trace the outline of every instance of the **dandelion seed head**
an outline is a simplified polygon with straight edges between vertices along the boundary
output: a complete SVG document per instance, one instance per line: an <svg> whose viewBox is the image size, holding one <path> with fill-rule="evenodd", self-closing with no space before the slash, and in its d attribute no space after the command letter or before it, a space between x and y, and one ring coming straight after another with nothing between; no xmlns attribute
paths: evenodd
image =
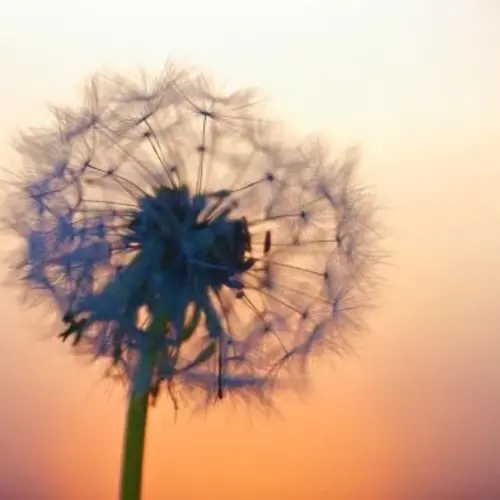
<svg viewBox="0 0 500 500"><path fill-rule="evenodd" d="M25 170L14 186L9 222L24 243L24 254L17 267L22 283L57 306L64 328L61 338L72 338L76 351L109 359L114 370L129 378L141 349L153 345L159 354L151 389L155 399L161 386L171 397L177 391L210 400L218 395L239 393L267 400L270 390L286 386L287 367L300 366L304 371L314 351L337 350L346 318L356 321L348 306L364 302L376 254L373 204L356 182L353 158L331 162L316 142L309 148L278 139L271 122L262 120L254 91L217 94L207 78L168 66L158 79L139 82L121 76L97 75L89 84L83 106L76 110L54 110L54 129L24 134L18 148Z"/></svg>

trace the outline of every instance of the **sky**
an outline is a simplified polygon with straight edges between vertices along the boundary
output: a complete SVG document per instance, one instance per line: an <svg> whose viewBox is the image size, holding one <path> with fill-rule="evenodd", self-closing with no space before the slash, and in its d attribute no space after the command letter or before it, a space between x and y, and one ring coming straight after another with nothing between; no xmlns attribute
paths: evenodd
<svg viewBox="0 0 500 500"><path fill-rule="evenodd" d="M377 193L387 234L385 245L393 259L383 271L384 287L376 298L379 307L369 314L369 330L355 341L355 355L315 364L310 394L279 400L280 415L271 416L229 405L204 416L181 413L175 423L171 408L163 404L153 411L148 437L144 500L232 499L393 500L489 500L500 497L500 322L497 305L500 294L499 235L500 131L500 6L496 0L456 0L356 1L298 0L286 3L258 0L249 3L189 0L177 3L153 1L0 0L0 168L8 168L13 158L9 143L17 129L42 124L48 118L47 104L74 103L83 82L93 71L107 68L133 72L140 66L154 72L169 58L200 66L230 85L258 86L269 100L270 108L296 133L320 132L339 153L351 143L362 147L362 173ZM116 498L125 398L119 387L102 380L102 368L73 357L67 348L47 339L51 325L43 311L27 310L10 288L0 289L0 446L0 497L16 500Z"/></svg>

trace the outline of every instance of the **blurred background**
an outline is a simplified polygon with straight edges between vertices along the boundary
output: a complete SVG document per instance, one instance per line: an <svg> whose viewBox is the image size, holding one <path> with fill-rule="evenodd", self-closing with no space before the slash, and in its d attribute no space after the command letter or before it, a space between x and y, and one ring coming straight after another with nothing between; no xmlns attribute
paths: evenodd
<svg viewBox="0 0 500 500"><path fill-rule="evenodd" d="M314 366L314 388L307 396L285 398L277 402L282 415L271 417L229 404L203 417L181 412L175 424L171 407L161 404L153 413L148 437L144 499L292 500L492 500L500 498L500 229L500 4L495 0L378 0L315 0L232 2L225 0L142 1L4 0L0 2L0 166L9 168L13 159L9 142L18 128L42 124L48 118L47 103L75 103L83 80L93 71L107 68L128 71L160 69L168 56L206 68L225 83L260 86L274 111L298 132L323 132L339 155L348 144L361 145L363 177L375 186L388 236L385 245L392 254L392 266L382 270L387 283L377 298L380 307L368 316L370 330L355 342L356 356ZM122 389L102 380L102 368L72 357L67 347L43 338L50 328L42 310L27 312L9 289L0 290L0 499L116 499L125 401Z"/></svg>

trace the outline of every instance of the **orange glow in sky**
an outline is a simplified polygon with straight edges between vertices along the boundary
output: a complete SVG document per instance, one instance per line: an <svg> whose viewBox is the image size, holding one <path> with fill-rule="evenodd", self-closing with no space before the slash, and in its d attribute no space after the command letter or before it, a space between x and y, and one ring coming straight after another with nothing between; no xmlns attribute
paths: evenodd
<svg viewBox="0 0 500 500"><path fill-rule="evenodd" d="M0 168L10 166L9 140L17 128L44 123L47 103L72 103L83 80L95 69L134 70L140 65L156 71L169 56L202 65L224 81L261 87L272 108L300 132L319 131L331 138L334 151L352 143L361 145L363 176L374 185L382 207L392 265L383 270L386 283L369 318L371 329L355 341L355 356L333 360L333 368L318 363L313 370L314 387L307 396L285 398L277 403L282 416L270 416L229 405L204 416L181 412L176 423L168 404L154 409L148 435L144 499L286 500L440 500L457 499L492 500L500 497L500 325L498 310L500 291L500 195L500 29L500 5L494 0L467 2L457 0L359 1L298 0L286 3L259 1L243 4L223 0L170 2L121 0L74 2L25 0L0 4L0 151ZM27 311L6 287L0 293L0 445L0 499L116 499L124 412L124 391L101 379L100 369L72 356L66 346L42 338L51 330L43 311Z"/></svg>

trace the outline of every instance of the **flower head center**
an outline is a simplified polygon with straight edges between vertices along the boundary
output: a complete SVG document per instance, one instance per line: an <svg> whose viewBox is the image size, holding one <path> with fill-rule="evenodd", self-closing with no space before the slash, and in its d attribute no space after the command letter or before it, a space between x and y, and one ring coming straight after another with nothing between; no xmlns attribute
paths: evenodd
<svg viewBox="0 0 500 500"><path fill-rule="evenodd" d="M233 208L225 206L221 201L207 194L191 196L187 187L173 188L163 186L157 190L154 196L144 196L139 203L139 210L135 212L130 223L127 240L144 251L152 241L158 254L152 256L152 260L158 260L162 272L174 270L176 275L188 283L196 273L197 281L217 289L224 285L234 287L234 277L250 269L256 262L251 257L251 239L246 220L232 216Z"/></svg>

